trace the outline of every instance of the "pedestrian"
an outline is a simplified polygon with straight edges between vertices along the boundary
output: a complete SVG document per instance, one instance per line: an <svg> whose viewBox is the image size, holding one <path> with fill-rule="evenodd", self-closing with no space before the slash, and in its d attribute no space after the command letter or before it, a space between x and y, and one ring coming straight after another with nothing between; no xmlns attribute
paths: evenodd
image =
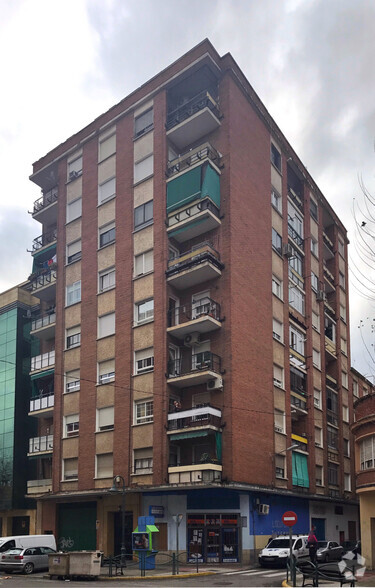
<svg viewBox="0 0 375 588"><path fill-rule="evenodd" d="M309 550L309 554L311 562L316 565L316 561L317 545L318 543L315 534L315 530L316 529L312 528L308 536L307 542Z"/></svg>

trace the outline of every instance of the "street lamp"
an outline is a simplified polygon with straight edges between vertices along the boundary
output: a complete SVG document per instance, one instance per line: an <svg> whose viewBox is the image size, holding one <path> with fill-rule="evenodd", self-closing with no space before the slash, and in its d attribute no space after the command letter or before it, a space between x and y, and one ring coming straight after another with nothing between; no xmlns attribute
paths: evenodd
<svg viewBox="0 0 375 588"><path fill-rule="evenodd" d="M109 491L114 494L119 492L119 488L120 482L122 485L122 492L121 515L121 557L120 555L121 567L126 567L126 559L125 536L125 480L123 476L119 475L113 477L113 484Z"/></svg>

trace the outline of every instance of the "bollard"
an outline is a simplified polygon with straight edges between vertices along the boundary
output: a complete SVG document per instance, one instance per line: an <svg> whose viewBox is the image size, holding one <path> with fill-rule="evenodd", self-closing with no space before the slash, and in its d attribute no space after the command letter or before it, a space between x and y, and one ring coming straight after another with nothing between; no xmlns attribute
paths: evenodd
<svg viewBox="0 0 375 588"><path fill-rule="evenodd" d="M176 555L173 551L172 556L172 575L176 575Z"/></svg>

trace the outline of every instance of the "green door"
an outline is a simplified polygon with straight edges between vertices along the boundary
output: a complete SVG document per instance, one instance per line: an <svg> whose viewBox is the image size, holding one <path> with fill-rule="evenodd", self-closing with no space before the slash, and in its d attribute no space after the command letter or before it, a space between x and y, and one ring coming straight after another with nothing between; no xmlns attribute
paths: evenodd
<svg viewBox="0 0 375 588"><path fill-rule="evenodd" d="M83 503L63 504L59 505L58 518L58 548L63 551L92 550L96 550L96 523L97 515L96 502Z"/></svg>

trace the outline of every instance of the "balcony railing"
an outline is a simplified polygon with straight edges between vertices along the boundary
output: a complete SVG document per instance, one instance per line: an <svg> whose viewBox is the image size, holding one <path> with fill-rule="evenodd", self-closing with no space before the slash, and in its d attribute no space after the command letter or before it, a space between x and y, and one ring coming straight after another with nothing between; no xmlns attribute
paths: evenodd
<svg viewBox="0 0 375 588"><path fill-rule="evenodd" d="M48 393L46 394L41 394L37 397L33 397L30 401L30 408L29 412L33 412L48 409L54 407L54 393Z"/></svg>
<svg viewBox="0 0 375 588"><path fill-rule="evenodd" d="M211 426L219 429L221 425L221 410L217 409L207 404L206 405L198 406L188 410L184 410L176 413L172 413L168 414L168 431L174 431L179 429Z"/></svg>
<svg viewBox="0 0 375 588"><path fill-rule="evenodd" d="M33 214L37 213L43 209L57 201L58 197L58 189L59 188L55 187L50 190L49 191L44 193L41 197L34 202L33 210Z"/></svg>
<svg viewBox="0 0 375 588"><path fill-rule="evenodd" d="M168 378L174 378L186 375L186 374L197 373L204 371L212 371L216 373L221 373L221 357L208 351L190 355L186 354L179 358L168 362Z"/></svg>
<svg viewBox="0 0 375 588"><path fill-rule="evenodd" d="M170 484L199 484L221 482L222 474L222 466L215 464L207 464L203 465L190 465L190 467L170 466L168 468L168 479Z"/></svg>
<svg viewBox="0 0 375 588"><path fill-rule="evenodd" d="M291 395L291 405L296 408L305 411L307 411L307 403L305 399L301 398Z"/></svg>
<svg viewBox="0 0 375 588"><path fill-rule="evenodd" d="M219 321L220 321L220 304L208 297L204 297L204 298L197 300L190 305L184 305L168 311L168 327L173 327L205 316L209 316Z"/></svg>
<svg viewBox="0 0 375 588"><path fill-rule="evenodd" d="M333 243L324 230L323 232L323 239L324 243L328 248L331 252L333 255L334 251L334 245Z"/></svg>
<svg viewBox="0 0 375 588"><path fill-rule="evenodd" d="M51 491L52 487L52 479L40 479L38 480L28 480L27 483L27 494L36 494L45 493Z"/></svg>
<svg viewBox="0 0 375 588"><path fill-rule="evenodd" d="M208 143L204 143L204 144L194 149L189 150L168 162L167 167L167 176L170 177L189 168L196 163L200 163L207 159L217 163L219 161L220 157L219 153Z"/></svg>
<svg viewBox="0 0 375 588"><path fill-rule="evenodd" d="M224 266L220 261L220 256L209 241L205 241L195 246L190 250L181 254L181 255L168 261L168 268L166 272L167 277L169 277L176 273L189 269L193 266L204 262L209 261L221 270Z"/></svg>
<svg viewBox="0 0 375 588"><path fill-rule="evenodd" d="M55 362L55 350L51 351L31 358L31 372L43 369L54 366Z"/></svg>
<svg viewBox="0 0 375 588"><path fill-rule="evenodd" d="M34 238L33 245L33 252L35 252L41 248L46 246L55 241L56 241L57 237L57 228L54 229L48 232L44 233L35 239Z"/></svg>
<svg viewBox="0 0 375 588"><path fill-rule="evenodd" d="M166 130L168 131L177 125L186 120L198 112L208 107L218 119L220 116L220 112L217 104L207 91L203 91L198 94L174 110L167 114Z"/></svg>
<svg viewBox="0 0 375 588"><path fill-rule="evenodd" d="M51 313L42 315L33 319L31 323L31 331L34 331L53 324L56 322L56 314L57 313L53 312Z"/></svg>
<svg viewBox="0 0 375 588"><path fill-rule="evenodd" d="M303 249L304 240L297 232L294 228L294 227L289 224L288 225L288 234L291 238L296 244L296 245L302 249Z"/></svg>
<svg viewBox="0 0 375 588"><path fill-rule="evenodd" d="M53 450L53 435L47 435L45 436L35 437L29 439L29 454L35 454L45 452L49 452Z"/></svg>
<svg viewBox="0 0 375 588"><path fill-rule="evenodd" d="M215 204L208 198L204 198L179 211L171 213L167 220L167 224L168 228L177 228L176 225L181 222L193 219L194 221L194 217L205 211L209 211L210 212L219 219L219 210Z"/></svg>
<svg viewBox="0 0 375 588"><path fill-rule="evenodd" d="M291 186L288 186L288 194L291 199L301 212L303 212L303 203L301 195L296 192Z"/></svg>
<svg viewBox="0 0 375 588"><path fill-rule="evenodd" d="M56 281L57 275L56 269L51 271L47 271L46 273L42 273L31 279L31 291L33 292L50 285L54 285Z"/></svg>

